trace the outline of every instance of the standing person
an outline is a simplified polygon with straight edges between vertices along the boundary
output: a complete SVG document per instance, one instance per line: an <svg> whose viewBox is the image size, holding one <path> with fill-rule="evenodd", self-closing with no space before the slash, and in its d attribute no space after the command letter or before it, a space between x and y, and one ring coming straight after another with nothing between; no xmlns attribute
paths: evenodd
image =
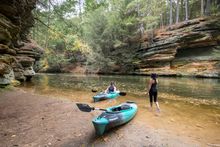
<svg viewBox="0 0 220 147"><path fill-rule="evenodd" d="M105 91L105 93L117 92L116 91L116 87L113 81L112 81L108 87Z"/></svg>
<svg viewBox="0 0 220 147"><path fill-rule="evenodd" d="M157 86L158 82L157 75L156 73L152 73L151 76L151 78L149 82L148 89L150 101L150 110L152 110L153 102L154 101L156 105L158 113L159 112L160 112L159 104L157 98L158 93Z"/></svg>

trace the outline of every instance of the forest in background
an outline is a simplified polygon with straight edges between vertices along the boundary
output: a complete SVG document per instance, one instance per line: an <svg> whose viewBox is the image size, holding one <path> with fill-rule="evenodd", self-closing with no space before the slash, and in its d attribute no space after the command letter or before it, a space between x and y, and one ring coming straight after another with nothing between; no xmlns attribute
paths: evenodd
<svg viewBox="0 0 220 147"><path fill-rule="evenodd" d="M144 32L156 29L162 29L168 26L181 22L204 16L217 15L220 8L220 2L217 0L39 0L34 11L35 25L31 32L32 38L38 42L45 50L45 54L41 61L40 68L46 69L50 67L56 72L60 72L61 67L67 64L74 64L80 62L85 66L104 66L110 62L109 54L125 44L136 35L143 35Z"/></svg>

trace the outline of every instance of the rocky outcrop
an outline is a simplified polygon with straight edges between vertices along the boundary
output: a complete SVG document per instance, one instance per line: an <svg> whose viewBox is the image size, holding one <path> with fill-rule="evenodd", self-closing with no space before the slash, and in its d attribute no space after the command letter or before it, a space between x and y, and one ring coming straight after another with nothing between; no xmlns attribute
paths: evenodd
<svg viewBox="0 0 220 147"><path fill-rule="evenodd" d="M109 65L104 68L99 70L100 73L132 74L144 75L148 75L154 72L160 75L169 76L185 76L208 77L215 77L220 78L220 18L218 15L217 17L201 18L180 23L163 29L146 32L142 35L136 36L127 40L125 46L117 48L110 56L114 62L114 64Z"/></svg>
<svg viewBox="0 0 220 147"><path fill-rule="evenodd" d="M7 85L13 82L14 78L21 81L29 80L35 73L33 69L33 65L39 60L41 55L42 55L43 51L34 41L28 38L29 30L34 24L34 19L31 11L35 8L36 0L28 0L30 1L22 0L1 0L0 3L0 85Z"/></svg>
<svg viewBox="0 0 220 147"><path fill-rule="evenodd" d="M214 17L210 18L201 18L182 23L169 27L165 30L154 31L154 36L151 41L147 40L142 40L141 45L141 49L137 50L136 54L137 62L135 62L136 68L134 73L141 74L149 74L153 72L163 75L189 76L206 77L220 77L220 67L219 69L220 61L220 17Z"/></svg>

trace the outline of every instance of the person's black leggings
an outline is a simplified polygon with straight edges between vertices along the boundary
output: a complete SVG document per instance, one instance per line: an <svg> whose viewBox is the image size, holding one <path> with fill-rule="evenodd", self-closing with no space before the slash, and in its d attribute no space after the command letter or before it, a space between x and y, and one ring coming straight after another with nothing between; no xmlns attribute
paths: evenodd
<svg viewBox="0 0 220 147"><path fill-rule="evenodd" d="M150 91L149 94L151 104L152 103L154 99L154 102L157 102L157 92L154 92Z"/></svg>

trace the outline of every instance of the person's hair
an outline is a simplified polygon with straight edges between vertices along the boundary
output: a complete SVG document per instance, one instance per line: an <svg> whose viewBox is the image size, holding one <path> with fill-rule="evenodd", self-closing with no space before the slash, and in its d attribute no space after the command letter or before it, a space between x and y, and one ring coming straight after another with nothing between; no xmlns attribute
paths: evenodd
<svg viewBox="0 0 220 147"><path fill-rule="evenodd" d="M157 74L156 73L152 73L151 76L152 79L156 80L157 76Z"/></svg>
<svg viewBox="0 0 220 147"><path fill-rule="evenodd" d="M114 85L114 81L112 81L111 80L110 85Z"/></svg>

